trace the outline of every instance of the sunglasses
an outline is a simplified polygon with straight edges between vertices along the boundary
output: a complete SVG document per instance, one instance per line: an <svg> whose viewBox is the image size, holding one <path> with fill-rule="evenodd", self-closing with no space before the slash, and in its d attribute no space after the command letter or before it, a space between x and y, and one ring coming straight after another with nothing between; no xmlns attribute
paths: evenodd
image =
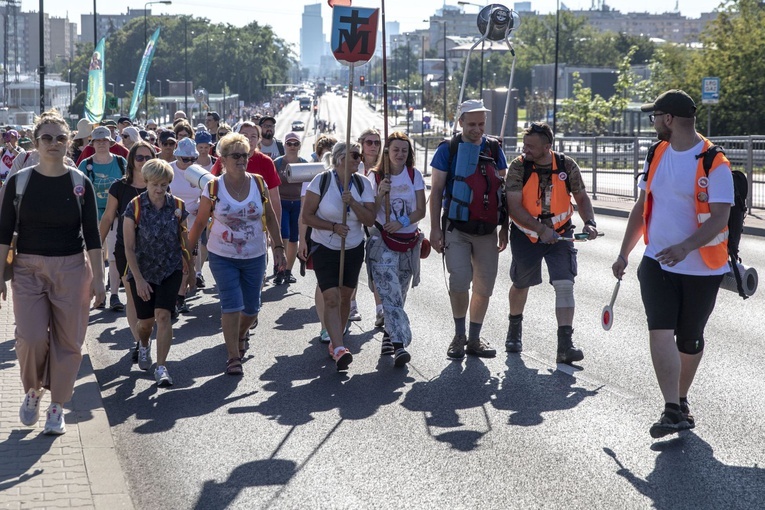
<svg viewBox="0 0 765 510"><path fill-rule="evenodd" d="M248 154L246 153L231 153L226 156L238 161L240 159L245 158L245 160L248 156Z"/></svg>
<svg viewBox="0 0 765 510"><path fill-rule="evenodd" d="M370 146L379 146L381 145L381 141L379 140L365 140L364 143L365 145Z"/></svg>
<svg viewBox="0 0 765 510"><path fill-rule="evenodd" d="M299 142L285 142L285 145L289 147L298 147L302 144Z"/></svg>
<svg viewBox="0 0 765 510"><path fill-rule="evenodd" d="M137 162L144 162L154 158L154 156L148 155L140 155L136 154L133 159Z"/></svg>
<svg viewBox="0 0 765 510"><path fill-rule="evenodd" d="M358 152L351 152L349 153L352 159L356 160L360 160L361 158L361 154Z"/></svg>
<svg viewBox="0 0 765 510"><path fill-rule="evenodd" d="M535 123L530 124L530 128L533 133L537 133L542 134L547 138L550 143L552 143L552 139L545 126Z"/></svg>
<svg viewBox="0 0 765 510"><path fill-rule="evenodd" d="M64 144L69 141L69 137L66 135L58 135L54 138L51 134L44 134L36 138L47 144L51 144L55 140L56 143L60 143Z"/></svg>
<svg viewBox="0 0 765 510"><path fill-rule="evenodd" d="M195 157L181 157L179 158L182 162L187 163L193 163L197 161L197 158Z"/></svg>

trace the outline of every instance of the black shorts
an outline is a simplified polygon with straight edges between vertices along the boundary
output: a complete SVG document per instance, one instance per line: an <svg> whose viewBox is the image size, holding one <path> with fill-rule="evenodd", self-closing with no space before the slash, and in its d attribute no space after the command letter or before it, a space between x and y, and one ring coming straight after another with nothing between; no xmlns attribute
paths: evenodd
<svg viewBox="0 0 765 510"><path fill-rule="evenodd" d="M643 301L646 312L649 330L674 330L677 338L683 340L702 340L706 324L714 308L719 288L723 275L706 276L684 275L663 270L658 261L644 255L637 272Z"/></svg>
<svg viewBox="0 0 765 510"><path fill-rule="evenodd" d="M339 275L340 251L331 249L319 244L312 256L314 270L319 287L322 292L332 288L339 287ZM352 288L357 288L359 276L364 259L364 242L354 248L345 250L343 287Z"/></svg>
<svg viewBox="0 0 765 510"><path fill-rule="evenodd" d="M120 278L126 276L127 270L127 261L125 253L124 245L116 244L114 251L114 258L117 270L119 274Z"/></svg>
<svg viewBox="0 0 765 510"><path fill-rule="evenodd" d="M152 319L155 315L155 309L165 309L172 312L175 308L177 295L183 278L183 271L179 270L174 272L159 285L151 284L152 292L149 300L145 301L137 295L134 278L129 281L138 320Z"/></svg>

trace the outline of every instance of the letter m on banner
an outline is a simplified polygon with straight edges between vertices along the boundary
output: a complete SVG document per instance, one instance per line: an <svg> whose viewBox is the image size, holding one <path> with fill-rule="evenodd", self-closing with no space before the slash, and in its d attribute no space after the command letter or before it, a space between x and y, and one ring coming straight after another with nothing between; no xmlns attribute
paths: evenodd
<svg viewBox="0 0 765 510"><path fill-rule="evenodd" d="M348 65L362 64L368 62L374 54L376 46L376 38L378 29L379 9L354 7L344 7L336 5L333 9L333 18L331 43L333 54L338 62Z"/></svg>

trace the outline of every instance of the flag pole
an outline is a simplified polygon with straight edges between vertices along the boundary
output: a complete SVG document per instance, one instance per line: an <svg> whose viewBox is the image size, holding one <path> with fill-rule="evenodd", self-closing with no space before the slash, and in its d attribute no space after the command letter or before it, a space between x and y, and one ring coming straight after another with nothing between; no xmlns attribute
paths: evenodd
<svg viewBox="0 0 765 510"><path fill-rule="evenodd" d="M384 128L382 144L383 150L383 165L384 179L390 179L389 151L387 145L389 125L388 124L388 94L387 71L387 48L386 21L385 0L381 0L382 45L382 58L383 102ZM385 222L388 223L390 216L390 194L388 191L385 195L384 205L385 209Z"/></svg>
<svg viewBox="0 0 765 510"><path fill-rule="evenodd" d="M351 136L352 109L353 99L353 92L354 70L355 66L352 62L349 66L349 83L346 130L346 143L343 174L343 190L349 190L350 175L349 164ZM346 238L341 238L341 244L339 268L338 286L342 288L344 279L345 245ZM347 224L348 207L343 207L342 221L343 226Z"/></svg>

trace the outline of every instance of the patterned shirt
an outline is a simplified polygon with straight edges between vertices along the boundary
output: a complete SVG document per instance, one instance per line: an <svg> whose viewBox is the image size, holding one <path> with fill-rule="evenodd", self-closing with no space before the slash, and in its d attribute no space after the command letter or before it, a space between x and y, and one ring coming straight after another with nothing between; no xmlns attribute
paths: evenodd
<svg viewBox="0 0 765 510"><path fill-rule="evenodd" d="M164 206L158 210L149 199L148 192L143 192L138 198L140 202L140 210L139 221L136 231L135 250L139 268L143 277L147 282L159 285L173 273L183 269L183 258L181 250L180 233L180 223L186 220L188 214L182 201L181 209L176 209L175 197L169 193L166 194ZM130 202L124 214L124 218L129 218L135 221L134 202ZM128 271L128 279L133 279L132 271Z"/></svg>
<svg viewBox="0 0 765 510"><path fill-rule="evenodd" d="M551 185L552 166L552 162L547 165L535 165L539 176L539 194L542 207L542 214L546 214L550 213L550 206L548 198L548 189ZM506 181L506 190L508 193L513 192L523 192L523 182L524 166L523 161L519 155L510 164L507 172ZM568 178L571 194L575 194L586 190L584 182L579 168L576 162L571 158L564 155L566 169L569 173Z"/></svg>

